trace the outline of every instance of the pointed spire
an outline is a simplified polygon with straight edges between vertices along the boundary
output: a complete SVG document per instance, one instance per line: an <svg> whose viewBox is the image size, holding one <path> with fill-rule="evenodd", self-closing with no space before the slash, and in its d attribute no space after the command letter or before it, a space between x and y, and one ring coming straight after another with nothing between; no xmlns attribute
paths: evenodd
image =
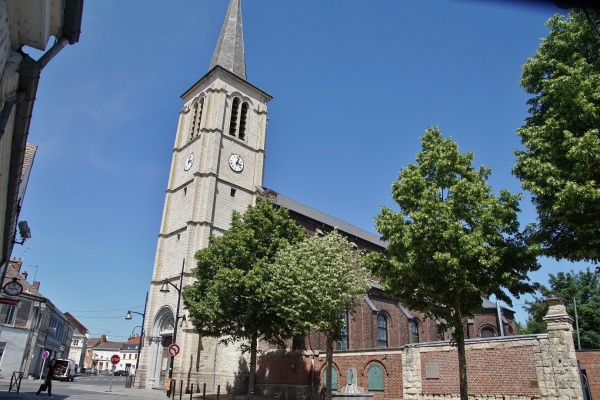
<svg viewBox="0 0 600 400"><path fill-rule="evenodd" d="M246 74L243 36L240 0L231 0L224 23L222 27L215 51L212 58L209 70L218 65L226 69L245 80L246 80Z"/></svg>

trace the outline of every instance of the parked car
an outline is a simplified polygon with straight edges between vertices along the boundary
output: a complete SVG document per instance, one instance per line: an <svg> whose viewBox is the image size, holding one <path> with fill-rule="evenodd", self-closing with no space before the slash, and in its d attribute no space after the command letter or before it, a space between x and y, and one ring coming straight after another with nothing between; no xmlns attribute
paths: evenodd
<svg viewBox="0 0 600 400"><path fill-rule="evenodd" d="M129 376L129 372L125 370L116 370L113 375L116 376Z"/></svg>

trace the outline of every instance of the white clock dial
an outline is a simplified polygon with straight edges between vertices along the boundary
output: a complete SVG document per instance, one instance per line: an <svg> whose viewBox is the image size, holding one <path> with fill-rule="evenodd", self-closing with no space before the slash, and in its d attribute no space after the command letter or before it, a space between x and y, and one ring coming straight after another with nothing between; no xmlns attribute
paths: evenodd
<svg viewBox="0 0 600 400"><path fill-rule="evenodd" d="M194 154L192 153L190 153L187 157L184 164L184 170L187 171L191 168L194 162Z"/></svg>
<svg viewBox="0 0 600 400"><path fill-rule="evenodd" d="M235 154L232 154L229 158L229 165L232 170L236 172L240 172L242 171L244 167L244 163L242 159L239 155Z"/></svg>

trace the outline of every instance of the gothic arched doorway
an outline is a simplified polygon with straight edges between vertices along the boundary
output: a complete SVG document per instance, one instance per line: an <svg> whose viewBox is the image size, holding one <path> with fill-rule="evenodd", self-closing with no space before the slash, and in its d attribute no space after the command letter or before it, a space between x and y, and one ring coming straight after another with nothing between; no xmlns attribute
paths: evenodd
<svg viewBox="0 0 600 400"><path fill-rule="evenodd" d="M154 323L151 330L152 334L148 338L150 342L149 348L148 375L147 387L166 387L170 357L168 353L168 346L173 343L174 321L174 311L168 306L163 306L157 313L154 319Z"/></svg>

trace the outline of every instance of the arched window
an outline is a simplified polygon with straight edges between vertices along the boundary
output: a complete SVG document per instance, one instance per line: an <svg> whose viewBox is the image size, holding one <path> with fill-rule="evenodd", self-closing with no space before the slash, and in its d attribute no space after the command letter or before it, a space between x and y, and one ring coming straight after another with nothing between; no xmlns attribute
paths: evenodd
<svg viewBox="0 0 600 400"><path fill-rule="evenodd" d="M344 320L344 325L341 332L341 338L337 343L336 349L339 350L346 350L349 348L348 343L348 314L346 311L345 313L341 313L340 317L345 319Z"/></svg>
<svg viewBox="0 0 600 400"><path fill-rule="evenodd" d="M192 123L190 135L190 139L200 134L200 125L202 117L204 98L201 98L200 101L195 103L193 107Z"/></svg>
<svg viewBox="0 0 600 400"><path fill-rule="evenodd" d="M490 327L483 327L480 332L480 337L485 338L491 337L495 337L496 335L494 329Z"/></svg>
<svg viewBox="0 0 600 400"><path fill-rule="evenodd" d="M236 136L237 130L238 117L240 105L240 99L236 97L233 99L232 106L229 134L232 136Z"/></svg>
<svg viewBox="0 0 600 400"><path fill-rule="evenodd" d="M385 386L384 385L384 375L382 370L379 365L372 365L368 371L368 390L373 391L384 391Z"/></svg>
<svg viewBox="0 0 600 400"><path fill-rule="evenodd" d="M377 347L388 347L387 324L387 320L385 316L381 315L380 314L377 318L377 324L378 328L377 333Z"/></svg>
<svg viewBox="0 0 600 400"><path fill-rule="evenodd" d="M337 380L338 374L336 368L332 366L332 390L337 390ZM327 367L325 367L324 378L323 383L323 387L326 387L328 379L327 371Z"/></svg>
<svg viewBox="0 0 600 400"><path fill-rule="evenodd" d="M420 341L419 338L419 326L417 321L413 319L411 322L411 343L417 343Z"/></svg>
<svg viewBox="0 0 600 400"><path fill-rule="evenodd" d="M240 121L239 131L239 135L238 136L240 140L245 140L246 123L248 111L248 107L249 107L247 102L243 102L245 103L242 103Z"/></svg>

